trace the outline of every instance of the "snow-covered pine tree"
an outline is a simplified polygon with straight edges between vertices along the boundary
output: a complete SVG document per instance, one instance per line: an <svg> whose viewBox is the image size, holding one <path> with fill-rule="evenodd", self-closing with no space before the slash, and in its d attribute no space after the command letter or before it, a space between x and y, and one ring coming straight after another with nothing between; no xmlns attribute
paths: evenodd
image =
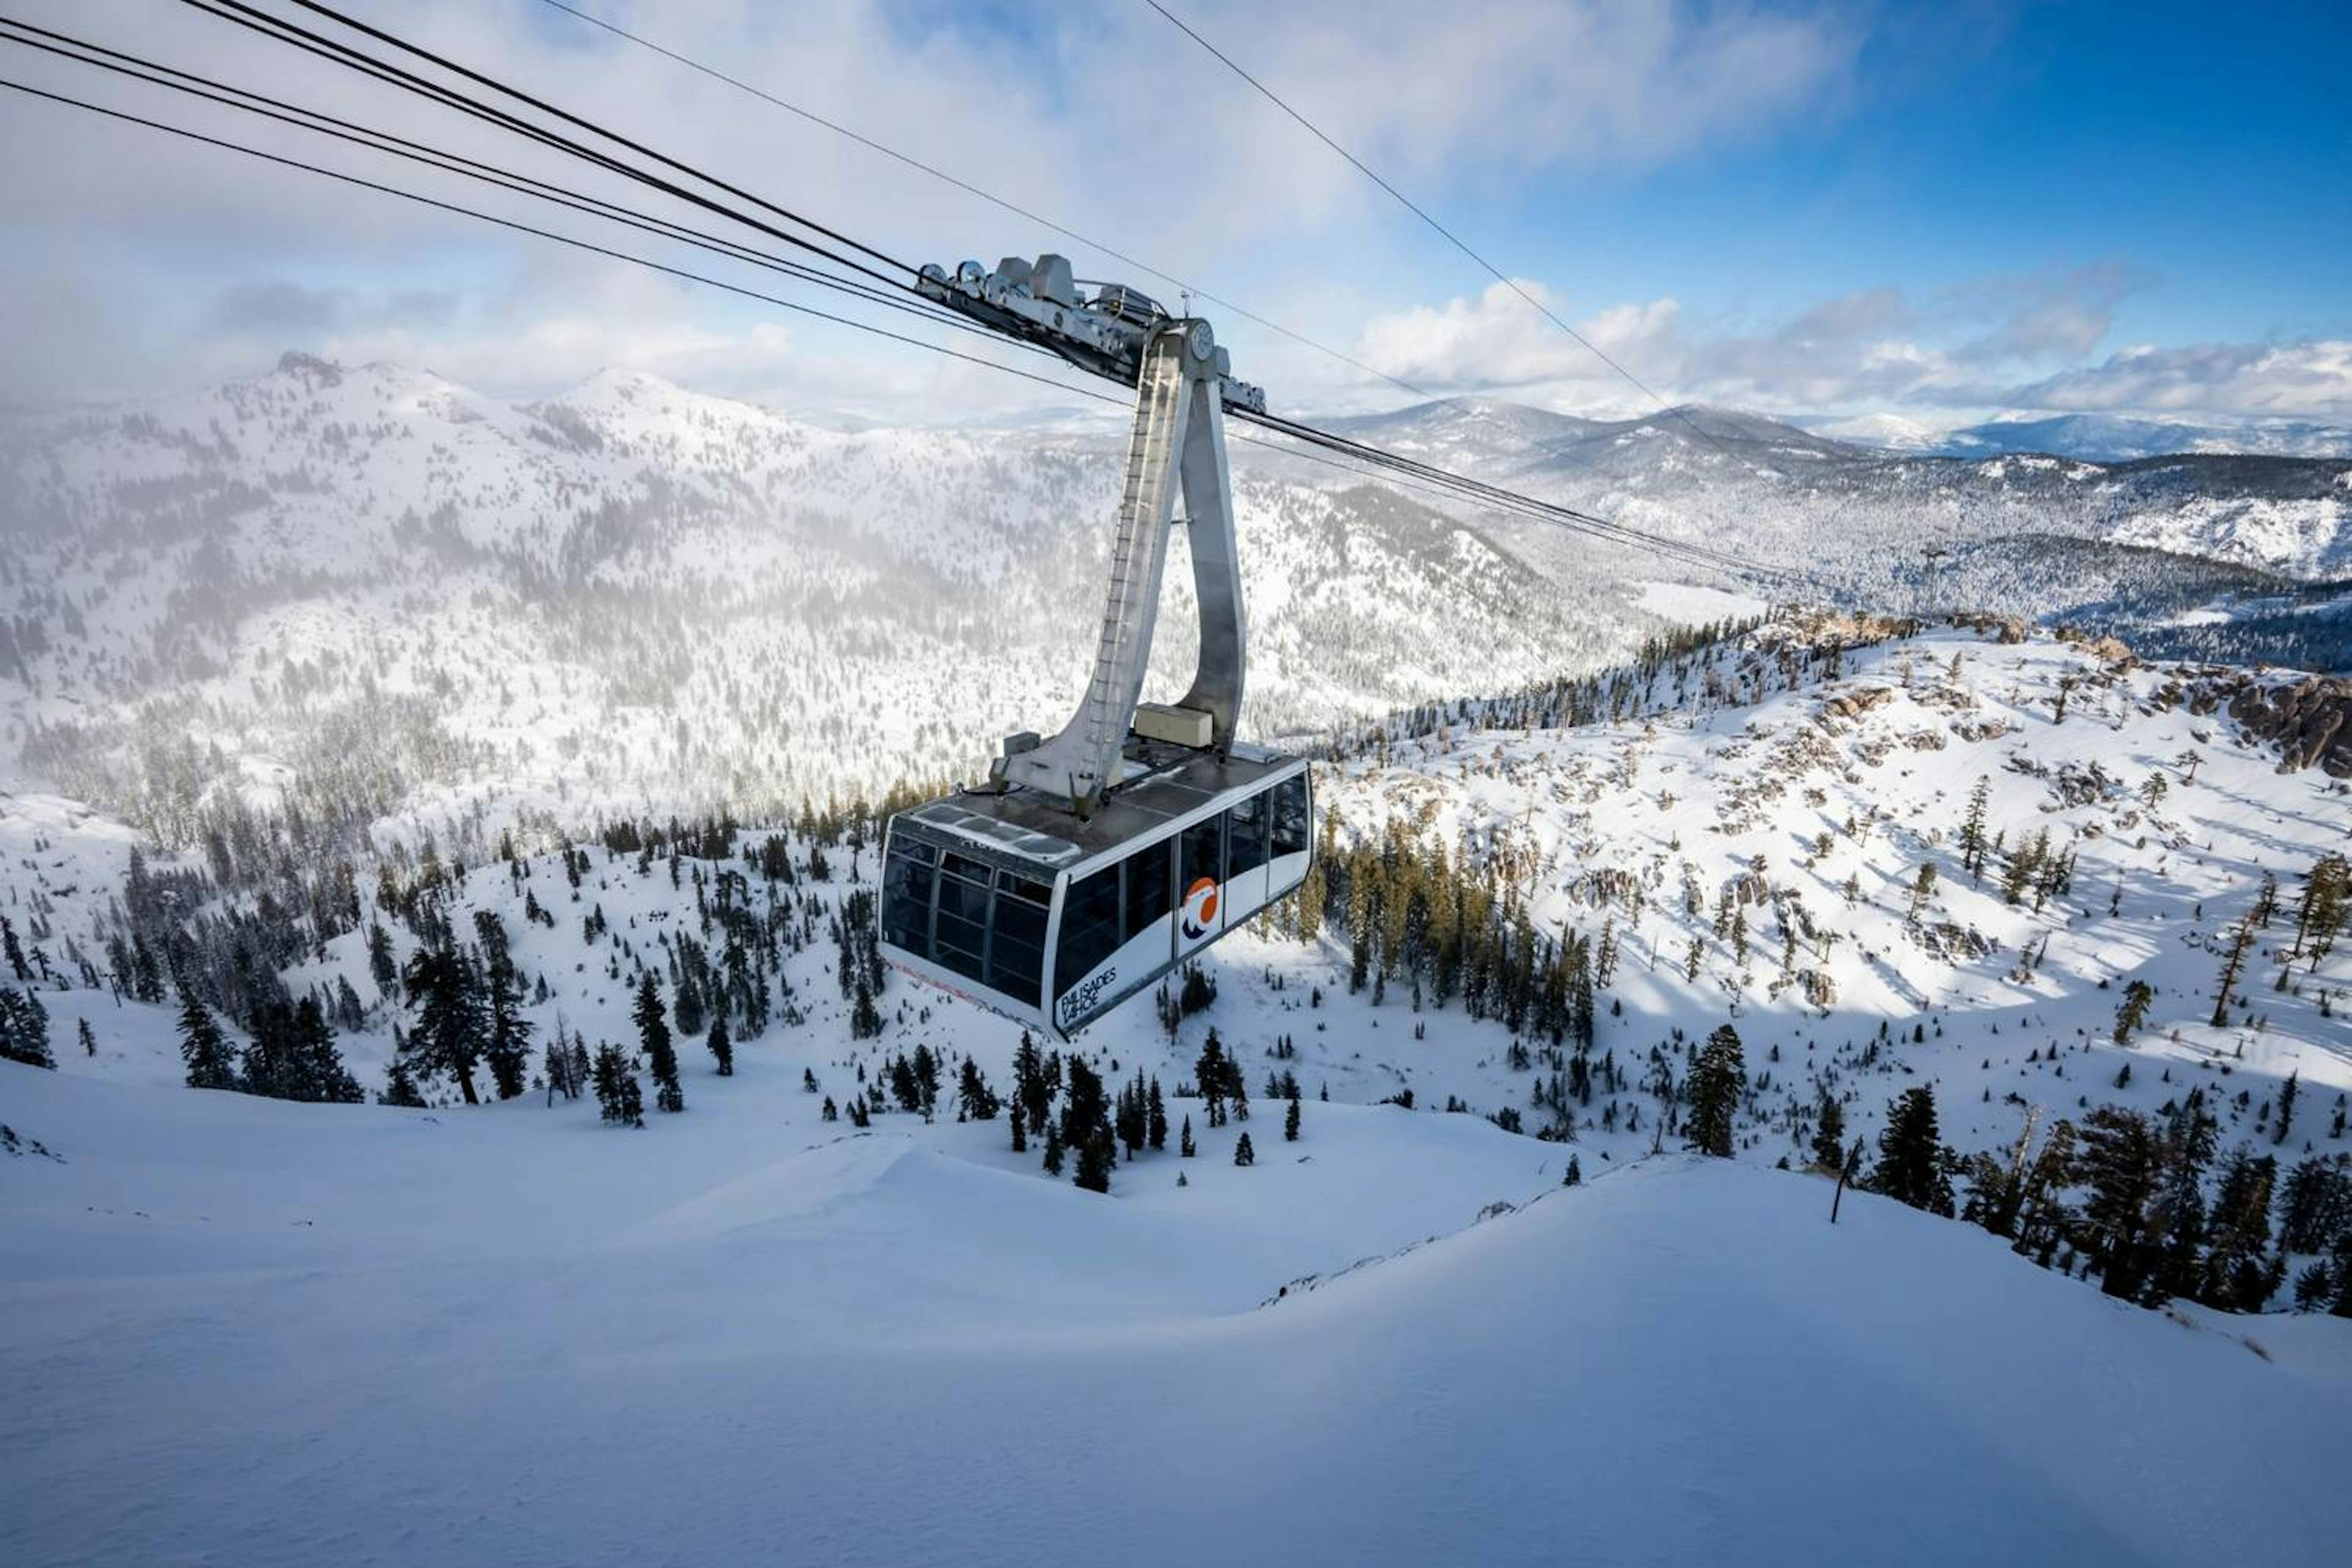
<svg viewBox="0 0 2352 1568"><path fill-rule="evenodd" d="M1821 1095L1817 1110L1815 1132L1811 1146L1813 1164L1822 1171L1835 1172L1840 1168L1844 1157L1844 1119L1841 1101L1825 1090Z"/></svg>
<svg viewBox="0 0 2352 1568"><path fill-rule="evenodd" d="M416 1016L410 1039L411 1068L427 1078L446 1077L455 1079L467 1105L479 1102L471 1074L481 1055L486 1035L480 997L472 966L453 948L425 944L413 952L403 971L403 984Z"/></svg>
<svg viewBox="0 0 2352 1568"><path fill-rule="evenodd" d="M1111 1173L1117 1159L1117 1147L1112 1131L1107 1123L1097 1121L1077 1147L1073 1181L1077 1187L1097 1193L1108 1193L1110 1186Z"/></svg>
<svg viewBox="0 0 2352 1568"><path fill-rule="evenodd" d="M637 1128L644 1125L641 1090L622 1050L609 1042L601 1042L593 1061L593 1078L602 1121L611 1124Z"/></svg>
<svg viewBox="0 0 2352 1568"><path fill-rule="evenodd" d="M0 986L0 1058L35 1067L54 1068L56 1065L48 1037L48 1016L36 991L29 985L21 991Z"/></svg>
<svg viewBox="0 0 2352 1568"><path fill-rule="evenodd" d="M1685 1090L1690 1107L1686 1133L1691 1146L1701 1152L1727 1159L1732 1153L1734 1121L1746 1084L1742 1047L1736 1030L1727 1023L1711 1032L1692 1070Z"/></svg>
<svg viewBox="0 0 2352 1568"><path fill-rule="evenodd" d="M2153 999L2153 988L2144 980L2135 979L2127 983L2118 1008L2112 1038L2116 1045L2124 1045L2143 1026Z"/></svg>
<svg viewBox="0 0 2352 1568"><path fill-rule="evenodd" d="M179 990L181 1007L179 1022L180 1047L185 1068L186 1082L190 1088L227 1089L236 1086L236 1071L228 1044L218 1025L201 1001L184 984Z"/></svg>
<svg viewBox="0 0 2352 1568"><path fill-rule="evenodd" d="M2251 908L2233 929L2230 947L2225 956L2210 1022L2215 1028L2225 1026L2228 1005L2242 976L2246 959L2253 942L2254 927Z"/></svg>
<svg viewBox="0 0 2352 1568"><path fill-rule="evenodd" d="M1922 1084L1906 1089L1890 1104L1886 1124L1879 1138L1879 1160L1871 1175L1870 1187L1909 1205L1949 1217L1954 1212L1953 1192L1946 1167L1946 1150L1941 1142L1932 1087Z"/></svg>
<svg viewBox="0 0 2352 1568"><path fill-rule="evenodd" d="M656 1086L656 1108L665 1112L682 1111L684 1103L672 1034L668 1026L656 979L649 970L641 976L633 1013L640 1032L640 1046Z"/></svg>

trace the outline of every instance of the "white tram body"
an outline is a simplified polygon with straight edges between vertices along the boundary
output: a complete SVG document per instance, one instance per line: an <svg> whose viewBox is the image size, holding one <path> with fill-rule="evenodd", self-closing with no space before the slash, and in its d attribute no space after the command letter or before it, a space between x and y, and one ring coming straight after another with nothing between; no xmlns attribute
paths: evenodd
<svg viewBox="0 0 2352 1568"><path fill-rule="evenodd" d="M1128 747L1128 780L1108 792L1088 821L1030 790L952 795L897 815L888 824L879 916L882 952L895 968L1065 1040L1301 885L1314 847L1308 766L1305 761L1237 743L1226 756L1137 739Z"/></svg>

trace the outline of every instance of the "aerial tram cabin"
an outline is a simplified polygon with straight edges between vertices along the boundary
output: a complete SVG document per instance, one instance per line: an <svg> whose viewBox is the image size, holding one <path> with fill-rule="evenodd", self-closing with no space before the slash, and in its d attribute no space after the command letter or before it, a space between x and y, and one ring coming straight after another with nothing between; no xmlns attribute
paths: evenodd
<svg viewBox="0 0 2352 1568"><path fill-rule="evenodd" d="M1148 744L1135 759L1139 772L1087 822L1022 794L951 795L896 816L889 826L879 915L883 944L893 963L929 983L1066 1038L1301 885L1314 844L1306 762L1238 744L1228 758Z"/></svg>
<svg viewBox="0 0 2352 1568"><path fill-rule="evenodd" d="M968 261L953 275L926 267L922 285L930 298L1088 367L1134 380L1137 401L1094 671L1076 713L1056 736L1009 736L985 783L898 814L888 823L878 921L881 951L896 968L1066 1040L1302 884L1315 844L1308 763L1235 739L1245 667L1242 600L1222 420L1226 404L1264 408L1260 390L1234 379L1206 321L1173 319L1131 289L1110 284L1085 300L1058 256L1007 259L992 274ZM1140 704L1170 534L1181 492L1201 617L1200 666L1192 688L1173 704Z"/></svg>

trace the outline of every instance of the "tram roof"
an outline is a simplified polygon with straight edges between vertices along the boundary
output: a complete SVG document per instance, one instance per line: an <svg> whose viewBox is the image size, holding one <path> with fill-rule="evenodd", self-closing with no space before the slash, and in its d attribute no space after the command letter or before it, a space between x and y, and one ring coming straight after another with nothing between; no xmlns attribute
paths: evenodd
<svg viewBox="0 0 2352 1568"><path fill-rule="evenodd" d="M926 837L959 839L1006 865L1026 866L1042 878L1076 868L1099 856L1159 836L1162 829L1224 796L1242 796L1299 766L1298 758L1237 742L1227 759L1183 747L1132 738L1124 758L1128 778L1110 791L1091 820L1082 822L1061 803L1033 790L1017 787L1003 794L961 793L904 812L903 817L923 826Z"/></svg>

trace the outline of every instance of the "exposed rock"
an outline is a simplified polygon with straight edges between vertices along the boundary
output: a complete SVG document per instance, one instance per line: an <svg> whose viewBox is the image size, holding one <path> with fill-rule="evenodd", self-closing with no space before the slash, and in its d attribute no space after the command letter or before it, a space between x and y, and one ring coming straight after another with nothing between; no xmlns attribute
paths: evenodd
<svg viewBox="0 0 2352 1568"><path fill-rule="evenodd" d="M1895 694L1892 688L1873 687L1860 689L1827 699L1822 705L1817 721L1825 724L1832 721L1856 719L1891 700Z"/></svg>
<svg viewBox="0 0 2352 1568"><path fill-rule="evenodd" d="M2265 687L2249 680L2229 700L2229 714L2251 733L2279 746L2282 772L2294 772L2315 764L2331 777L2352 778L2352 679L2337 677L2309 676L2292 685Z"/></svg>

